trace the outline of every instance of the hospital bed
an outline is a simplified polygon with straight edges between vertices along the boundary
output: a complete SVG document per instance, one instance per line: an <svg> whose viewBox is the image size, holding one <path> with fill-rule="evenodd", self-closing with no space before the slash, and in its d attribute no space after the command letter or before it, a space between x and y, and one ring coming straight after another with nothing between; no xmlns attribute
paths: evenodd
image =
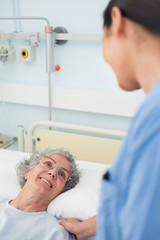
<svg viewBox="0 0 160 240"><path fill-rule="evenodd" d="M28 142L24 144L22 139L23 137L21 133L19 134L20 146L26 145L27 151L16 151L4 149L0 149L0 195L9 198L14 198L20 190L15 173L15 166L21 159L26 158L34 151L42 151L47 148L53 148L62 147L71 152L75 157L81 171L81 178L79 184L74 188L60 195L50 203L47 210L53 215L60 219L74 217L80 220L84 220L97 214L98 208L99 197L101 186L101 178L104 173L110 166L119 148L125 133L102 129L61 123L46 121L40 121L33 124L30 128L27 135L23 138Z"/></svg>

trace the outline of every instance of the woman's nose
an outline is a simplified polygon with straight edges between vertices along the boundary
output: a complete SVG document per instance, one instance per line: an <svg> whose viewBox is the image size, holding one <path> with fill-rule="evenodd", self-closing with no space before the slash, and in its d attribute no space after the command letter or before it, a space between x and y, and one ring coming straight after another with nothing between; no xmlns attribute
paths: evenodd
<svg viewBox="0 0 160 240"><path fill-rule="evenodd" d="M57 171L56 167L50 170L49 171L49 175L53 175L52 176L55 180L57 177Z"/></svg>

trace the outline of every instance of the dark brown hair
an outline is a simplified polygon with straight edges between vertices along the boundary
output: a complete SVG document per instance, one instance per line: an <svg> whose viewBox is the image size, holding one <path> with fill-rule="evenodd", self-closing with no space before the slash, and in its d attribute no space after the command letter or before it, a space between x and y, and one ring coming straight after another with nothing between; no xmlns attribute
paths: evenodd
<svg viewBox="0 0 160 240"><path fill-rule="evenodd" d="M160 34L160 12L159 14L160 8L160 0L111 0L105 10L103 15L104 21L104 27L110 28L108 27L110 27L112 23L111 14L112 7L117 6L120 10L123 16L143 26L144 28L153 33Z"/></svg>

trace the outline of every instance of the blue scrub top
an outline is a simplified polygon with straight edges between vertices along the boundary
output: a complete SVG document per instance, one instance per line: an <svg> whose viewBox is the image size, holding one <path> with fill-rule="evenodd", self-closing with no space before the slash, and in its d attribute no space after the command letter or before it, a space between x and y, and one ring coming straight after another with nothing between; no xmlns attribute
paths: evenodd
<svg viewBox="0 0 160 240"><path fill-rule="evenodd" d="M127 135L124 141L117 157L115 161L102 180L102 186L98 219L98 226L96 240L159 240L160 238L160 82L159 80L152 90L148 94L144 102L140 108L136 116L133 120Z"/></svg>

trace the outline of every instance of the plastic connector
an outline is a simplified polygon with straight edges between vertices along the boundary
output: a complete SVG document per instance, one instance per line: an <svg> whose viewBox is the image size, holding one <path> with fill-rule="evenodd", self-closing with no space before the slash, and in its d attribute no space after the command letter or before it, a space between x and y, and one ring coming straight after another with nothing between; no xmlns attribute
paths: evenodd
<svg viewBox="0 0 160 240"><path fill-rule="evenodd" d="M4 61L2 62L13 60L16 58L15 52L15 48L14 45L10 44L11 45L3 45L0 49L0 61Z"/></svg>

